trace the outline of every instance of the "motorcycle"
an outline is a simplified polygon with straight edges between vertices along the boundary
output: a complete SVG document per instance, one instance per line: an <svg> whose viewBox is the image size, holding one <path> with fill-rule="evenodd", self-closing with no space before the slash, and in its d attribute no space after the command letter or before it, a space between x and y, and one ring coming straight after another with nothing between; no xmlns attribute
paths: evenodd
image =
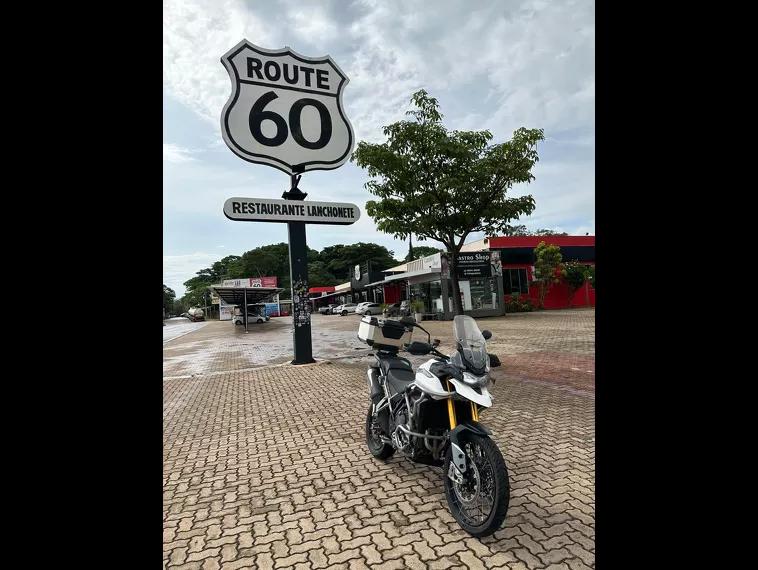
<svg viewBox="0 0 758 570"><path fill-rule="evenodd" d="M490 368L500 365L498 358L486 352L486 340L492 337L490 331L480 331L474 319L469 316L455 316L453 324L457 349L450 357L438 351L439 339L432 341L429 332L410 318L394 320L366 316L360 321L358 338L376 350L367 372L370 401L366 421L366 440L370 454L384 461L398 451L413 462L443 467L445 499L453 516L463 529L475 537L489 536L500 527L507 513L510 489L507 468L502 454L490 436L492 432L480 422L480 412L492 406ZM415 356L434 355L414 372L410 360L397 356L401 348ZM420 329L427 334L427 342L412 341L413 329Z"/></svg>

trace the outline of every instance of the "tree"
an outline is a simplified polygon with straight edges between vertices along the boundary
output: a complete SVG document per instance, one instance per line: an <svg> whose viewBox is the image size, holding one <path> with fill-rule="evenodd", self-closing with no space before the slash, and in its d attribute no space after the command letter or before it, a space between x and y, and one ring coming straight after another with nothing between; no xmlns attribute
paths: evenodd
<svg viewBox="0 0 758 570"><path fill-rule="evenodd" d="M355 244L345 245L337 245L325 247L319 254L319 260L325 263L327 268L336 278L342 282L349 280L356 265L370 261L372 270L379 271L397 265L398 261L394 259L394 252L378 244L360 242Z"/></svg>
<svg viewBox="0 0 758 570"><path fill-rule="evenodd" d="M383 131L388 140L380 145L360 141L351 158L374 179L366 183L365 187L381 200L367 202L366 211L375 221L379 230L403 239L412 234L421 240L431 239L443 243L449 256L455 314L463 313L457 274L457 259L462 246L470 233L481 231L490 236L503 231L509 222L533 211L536 203L531 195L507 199L506 192L516 183L528 183L534 178L530 170L538 160L536 144L545 138L542 130L521 128L515 131L512 140L499 144L489 144L494 136L488 131L449 131L443 126L438 101L421 90L412 95L411 100L416 109L407 112L414 120L400 121L384 127Z"/></svg>
<svg viewBox="0 0 758 570"><path fill-rule="evenodd" d="M591 266L587 266L586 269L587 280L590 284L592 287L594 291L595 287L595 266L593 265Z"/></svg>
<svg viewBox="0 0 758 570"><path fill-rule="evenodd" d="M404 261L408 262L415 259L419 259L423 257L435 254L440 252L440 248L436 248L427 246L415 246L409 253L406 257Z"/></svg>
<svg viewBox="0 0 758 570"><path fill-rule="evenodd" d="M534 250L535 261L534 266L535 270L534 279L538 284L539 290L539 308L543 310L546 295L552 285L561 281L565 274L565 270L562 261L562 255L558 246L554 245L548 245L542 240Z"/></svg>
<svg viewBox="0 0 758 570"><path fill-rule="evenodd" d="M529 235L540 236L566 236L569 235L565 232L557 232L553 230L549 229L538 229L533 232Z"/></svg>
<svg viewBox="0 0 758 570"><path fill-rule="evenodd" d="M502 231L503 235L508 236L526 236L531 235L525 225L518 225L514 226L506 224Z"/></svg>
<svg viewBox="0 0 758 570"><path fill-rule="evenodd" d="M171 312L176 295L173 289L170 288L163 284L163 307L165 312Z"/></svg>
<svg viewBox="0 0 758 570"><path fill-rule="evenodd" d="M338 284L339 282L333 274L328 271L326 264L322 261L314 261L309 263L308 264L308 278L310 286L314 287L321 286L329 286Z"/></svg>
<svg viewBox="0 0 758 570"><path fill-rule="evenodd" d="M577 261L570 261L564 265L565 275L564 279L569 289L569 306L573 305L573 297L576 291L580 289L584 285L587 280L587 267Z"/></svg>
<svg viewBox="0 0 758 570"><path fill-rule="evenodd" d="M539 229L532 231L528 230L525 225L515 225L517 226L506 225L502 233L506 236L564 236L569 235L564 232L559 232L549 229Z"/></svg>

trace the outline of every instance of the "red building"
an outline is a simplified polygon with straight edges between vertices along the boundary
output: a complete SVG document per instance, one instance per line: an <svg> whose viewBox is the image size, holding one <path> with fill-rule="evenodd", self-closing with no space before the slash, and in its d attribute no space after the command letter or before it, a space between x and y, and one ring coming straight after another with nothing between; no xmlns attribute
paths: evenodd
<svg viewBox="0 0 758 570"><path fill-rule="evenodd" d="M503 290L507 300L514 291L530 298L536 307L538 300L538 288L531 285L534 274L534 250L542 240L549 245L559 245L564 262L575 261L588 265L595 265L595 236L503 236L487 238L464 245L462 251L480 251L484 250L499 251L503 270ZM544 302L544 309L559 309L571 307L595 306L595 290L587 283L574 293L573 299L569 300L569 289L565 283L552 284Z"/></svg>

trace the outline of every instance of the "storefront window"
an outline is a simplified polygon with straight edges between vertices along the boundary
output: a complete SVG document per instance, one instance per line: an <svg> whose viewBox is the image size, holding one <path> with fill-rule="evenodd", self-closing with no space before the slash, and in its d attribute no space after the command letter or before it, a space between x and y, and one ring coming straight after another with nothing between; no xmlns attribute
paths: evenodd
<svg viewBox="0 0 758 570"><path fill-rule="evenodd" d="M514 293L528 294L529 290L528 288L527 271L524 267L521 269L505 269L503 272L503 279L504 293L507 295Z"/></svg>
<svg viewBox="0 0 758 570"><path fill-rule="evenodd" d="M411 284L410 287L411 300L419 300L423 302L424 306L423 312L428 313L437 313L443 311L441 282L439 280L423 283Z"/></svg>
<svg viewBox="0 0 758 570"><path fill-rule="evenodd" d="M488 309L498 309L498 301L497 288L495 278L491 278L471 279L469 282L469 286L471 301L471 306L473 310Z"/></svg>

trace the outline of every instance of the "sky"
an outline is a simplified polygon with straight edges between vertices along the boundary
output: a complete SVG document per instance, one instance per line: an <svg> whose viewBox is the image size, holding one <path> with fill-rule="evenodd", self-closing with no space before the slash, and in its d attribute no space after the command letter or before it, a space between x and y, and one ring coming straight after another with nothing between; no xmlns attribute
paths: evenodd
<svg viewBox="0 0 758 570"><path fill-rule="evenodd" d="M163 282L181 296L186 291L182 283L226 255L237 255L262 245L287 241L287 224L230 221L222 213L223 201L232 196L279 198L289 187L288 175L270 166L249 163L234 155L221 138L220 113L233 88L219 57L243 39L270 50L288 46L309 58L330 55L350 79L341 98L357 141L384 142L382 127L405 118L411 93L422 88L438 99L447 129L491 130L494 143L507 141L518 127L544 128L546 140L538 145L540 161L533 170L534 182L513 187L508 195L534 195L536 211L518 221L529 229L548 228L577 235L594 234L594 111L594 2L586 0L466 0L366 0L280 1L201 0L164 0L163 30ZM363 207L372 197L363 185L369 178L365 171L349 162L335 170L306 172L299 185L311 200L355 203L361 208L362 218L352 226L307 225L307 246L319 250L328 245L371 242L386 246L400 260L407 254L408 243L379 232ZM438 242L414 240L414 245L442 246ZM484 237L477 233L466 241Z"/></svg>

